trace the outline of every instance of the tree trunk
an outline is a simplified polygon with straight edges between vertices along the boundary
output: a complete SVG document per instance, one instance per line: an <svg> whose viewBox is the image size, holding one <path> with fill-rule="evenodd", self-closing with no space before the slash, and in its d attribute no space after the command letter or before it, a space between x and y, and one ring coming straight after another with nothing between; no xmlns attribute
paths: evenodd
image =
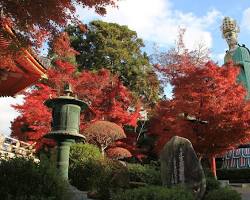
<svg viewBox="0 0 250 200"><path fill-rule="evenodd" d="M101 144L100 151L101 149L101 154L104 158L105 154L105 149L106 147L102 145Z"/></svg>

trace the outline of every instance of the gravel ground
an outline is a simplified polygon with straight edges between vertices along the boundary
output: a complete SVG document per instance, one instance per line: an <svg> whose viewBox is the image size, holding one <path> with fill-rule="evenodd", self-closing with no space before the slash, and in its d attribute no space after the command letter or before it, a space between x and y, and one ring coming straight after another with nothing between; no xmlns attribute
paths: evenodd
<svg viewBox="0 0 250 200"><path fill-rule="evenodd" d="M240 188L242 187L231 187L234 189L240 193L241 193L242 197L242 200L250 200L250 187Z"/></svg>

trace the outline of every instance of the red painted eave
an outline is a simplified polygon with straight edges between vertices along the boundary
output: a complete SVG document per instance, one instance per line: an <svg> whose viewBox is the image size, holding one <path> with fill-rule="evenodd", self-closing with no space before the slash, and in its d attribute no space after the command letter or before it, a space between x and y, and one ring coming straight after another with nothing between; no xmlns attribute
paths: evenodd
<svg viewBox="0 0 250 200"><path fill-rule="evenodd" d="M0 96L13 96L17 94L19 92L23 90L29 86L33 84L41 78L38 76L30 76L25 74L9 72L7 77L6 80L2 80L0 83Z"/></svg>
<svg viewBox="0 0 250 200"><path fill-rule="evenodd" d="M46 69L27 49L21 48L19 51L17 56L11 58L14 62L14 67L10 68L0 66L0 97L3 96L13 96L31 85L36 83L41 77L46 77ZM11 29L8 26L4 29L12 36L13 40L17 41L16 40L15 36ZM8 45L8 41L5 41L2 37L0 41L0 46ZM4 52L4 48L0 49Z"/></svg>

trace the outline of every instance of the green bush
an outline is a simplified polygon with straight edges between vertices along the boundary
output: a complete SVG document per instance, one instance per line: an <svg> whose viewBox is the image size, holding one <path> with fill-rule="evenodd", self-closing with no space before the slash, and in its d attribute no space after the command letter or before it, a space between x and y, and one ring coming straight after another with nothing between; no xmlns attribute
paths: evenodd
<svg viewBox="0 0 250 200"><path fill-rule="evenodd" d="M115 191L120 188L126 188L129 184L129 178L126 166L125 167L117 161L113 161L108 159L103 159L99 160L91 160L87 161L82 165L77 166L73 168L74 172L69 174L77 175L75 177L71 177L71 183L79 189L82 190L93 190L97 192L99 199L108 199L110 195L110 192Z"/></svg>
<svg viewBox="0 0 250 200"><path fill-rule="evenodd" d="M231 182L235 182L246 183L250 182L250 169L221 169L217 170L217 176L219 180L229 180Z"/></svg>
<svg viewBox="0 0 250 200"><path fill-rule="evenodd" d="M69 172L69 179L71 184L80 190L84 191L91 190L94 188L94 178L100 176L102 168L102 166L98 160L87 160L82 163L79 162L79 163L72 165L70 165Z"/></svg>
<svg viewBox="0 0 250 200"><path fill-rule="evenodd" d="M70 149L69 168L69 177L71 184L78 188L80 190L90 190L94 187L93 185L94 177L100 175L101 168L100 161L98 160L102 159L102 156L98 148L94 145L86 143L86 144L81 143L77 143L72 145Z"/></svg>
<svg viewBox="0 0 250 200"><path fill-rule="evenodd" d="M214 190L219 189L220 187L220 182L213 177L207 177L206 180L206 194L211 191Z"/></svg>
<svg viewBox="0 0 250 200"><path fill-rule="evenodd" d="M128 164L129 175L130 181L141 182L142 182L153 185L159 185L163 184L161 182L160 170L157 170L157 168L153 166L149 165L132 164Z"/></svg>
<svg viewBox="0 0 250 200"><path fill-rule="evenodd" d="M213 190L209 192L208 193L205 197L205 199L203 200L241 200L241 196L237 191L227 188L221 188L219 189Z"/></svg>
<svg viewBox="0 0 250 200"><path fill-rule="evenodd" d="M70 150L70 165L77 165L82 164L86 161L91 160L98 160L102 158L102 156L100 150L94 145L86 143L86 144L81 143L78 143L71 145Z"/></svg>
<svg viewBox="0 0 250 200"><path fill-rule="evenodd" d="M56 200L67 199L66 189L67 185L56 173L56 169L48 164L42 164L34 163L33 160L29 160L22 158L15 158L8 160L0 160L0 172L1 176L0 181L0 195L1 199L8 200L30 200L34 199L41 200Z"/></svg>
<svg viewBox="0 0 250 200"><path fill-rule="evenodd" d="M97 191L99 199L108 199L110 195L110 192L115 191L119 188L126 188L129 184L129 180L128 171L126 167L122 165L119 161L115 161L108 159L101 158L97 159L98 156L93 159L92 160L93 156L90 156L88 160L84 158L79 161L74 157L77 160L69 159L74 163L70 163L69 176L71 184L78 188L80 190L92 190ZM80 153L78 157L81 157ZM76 155L78 154L73 154Z"/></svg>
<svg viewBox="0 0 250 200"><path fill-rule="evenodd" d="M170 189L165 187L157 186L147 186L145 187L141 187L139 188L126 190L112 195L112 200L194 200L194 196L190 192L183 188L179 187L175 187Z"/></svg>
<svg viewBox="0 0 250 200"><path fill-rule="evenodd" d="M108 159L104 159L100 161L101 168L99 176L95 176L93 180L94 189L96 190L98 195L99 199L103 199L106 200L110 198L110 194L119 190L122 189L128 188L129 184L129 177L127 168L118 161L116 161Z"/></svg>

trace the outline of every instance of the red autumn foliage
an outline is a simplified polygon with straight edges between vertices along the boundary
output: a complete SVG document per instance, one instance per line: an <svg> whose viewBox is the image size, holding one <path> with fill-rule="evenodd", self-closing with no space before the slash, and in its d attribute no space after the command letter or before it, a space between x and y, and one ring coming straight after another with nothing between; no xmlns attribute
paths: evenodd
<svg viewBox="0 0 250 200"><path fill-rule="evenodd" d="M117 0L78 0L74 1L70 0L49 0L51 1L37 0L13 1L0 0L0 7L2 15L1 17L5 24L7 21L12 27L15 30L28 42L33 44L37 46L44 38L49 35L49 34L53 36L60 28L65 27L68 23L73 22L80 23L77 19L76 11L76 7L77 3L80 7L94 8L97 13L102 15L106 13L105 7L108 5L114 6Z"/></svg>
<svg viewBox="0 0 250 200"><path fill-rule="evenodd" d="M166 52L156 53L158 54L153 55L153 59L158 63L156 65L155 63L155 68L161 72L163 72L162 75L172 84L171 80L195 69L194 66L197 67L201 67L205 65L209 60L209 49L203 44L202 43L198 44L197 48L193 50L186 49L183 39L186 30L184 29L179 29L178 39L176 43L176 47L171 49ZM165 81L167 80L162 80Z"/></svg>
<svg viewBox="0 0 250 200"><path fill-rule="evenodd" d="M195 66L188 60L185 62L176 63L177 68L173 68L173 70L162 70L163 74L171 76L170 80L173 87L173 98L169 100L164 100L159 103L155 111L154 117L151 120L150 133L158 137L156 146L156 150L160 151L164 145L171 137L176 135L184 137L190 140L199 156L204 157L212 157L245 143L250 142L250 103L245 101L246 92L242 85L236 82L237 76L239 72L239 68L230 64L221 68L215 64L210 62L205 65Z"/></svg>
<svg viewBox="0 0 250 200"><path fill-rule="evenodd" d="M126 134L126 138L116 141L115 143L110 146L110 148L115 148L117 147L125 149L129 151L133 156L133 157L137 159L138 161L143 162L143 159L147 158L147 155L149 151L143 147L137 145L138 139L138 133L137 133L133 131L126 131L125 134Z"/></svg>
<svg viewBox="0 0 250 200"><path fill-rule="evenodd" d="M63 32L59 34L55 37L53 42L52 45L52 50L55 54L61 58L65 58L74 56L79 54L78 52L71 47L70 40L69 36L67 32Z"/></svg>
<svg viewBox="0 0 250 200"><path fill-rule="evenodd" d="M120 139L126 138L123 128L114 123L107 121L95 121L95 122L89 125L84 131L84 135L89 143L96 144L100 149L103 154L104 154L104 150L110 145L117 140Z"/></svg>
<svg viewBox="0 0 250 200"><path fill-rule="evenodd" d="M21 140L31 142L37 142L36 148L40 148L44 143L48 145L54 145L53 141L46 139L42 138L50 129L51 113L48 108L42 103L51 96L55 96L55 91L51 88L43 84L37 84L34 89L28 92L22 92L25 96L24 101L25 101L23 105L18 105L12 106L20 112L20 116L15 119L12 123L11 127L12 131L11 135Z"/></svg>
<svg viewBox="0 0 250 200"><path fill-rule="evenodd" d="M19 46L19 42L17 39L10 30L7 30L6 27L1 27L1 19L0 22L0 70L2 71L6 71L17 72L18 68L16 67L18 59L23 56L23 52L20 48Z"/></svg>
<svg viewBox="0 0 250 200"><path fill-rule="evenodd" d="M106 153L109 158L114 159L119 159L128 158L132 156L132 155L127 149L119 147L112 147L114 148L110 148L106 150Z"/></svg>
<svg viewBox="0 0 250 200"><path fill-rule="evenodd" d="M81 123L80 127L82 131L89 122L89 120L95 121L98 120L106 120L114 122L120 125L129 124L135 126L137 119L133 116L138 116L139 109L132 112L127 111L132 104L132 97L127 89L123 86L118 77L114 76L107 70L102 70L95 72L84 71L80 73L75 72L76 67L67 62L57 60L53 68L50 68L47 73L48 79L39 84L35 85L30 91L24 92L25 100L23 105L14 105L15 109L21 113L21 116L14 121L12 125L12 136L23 137L29 140L40 140L42 136L49 132L50 129L51 113L43 103L47 99L60 95L63 91L63 87L66 82L70 83L73 87L73 92L81 99L88 103L89 107L90 108L85 117L81 116ZM16 120L23 122L28 129L22 131L23 136L21 136L20 130L24 125L20 125ZM36 143L39 145L42 143Z"/></svg>
<svg viewBox="0 0 250 200"><path fill-rule="evenodd" d="M137 152L138 149L136 145L137 143L137 134L134 133L136 132L128 132L128 131L124 134L126 134L126 138L116 141L114 145L112 145L112 148L117 147L124 148L128 150L130 152L135 156Z"/></svg>

